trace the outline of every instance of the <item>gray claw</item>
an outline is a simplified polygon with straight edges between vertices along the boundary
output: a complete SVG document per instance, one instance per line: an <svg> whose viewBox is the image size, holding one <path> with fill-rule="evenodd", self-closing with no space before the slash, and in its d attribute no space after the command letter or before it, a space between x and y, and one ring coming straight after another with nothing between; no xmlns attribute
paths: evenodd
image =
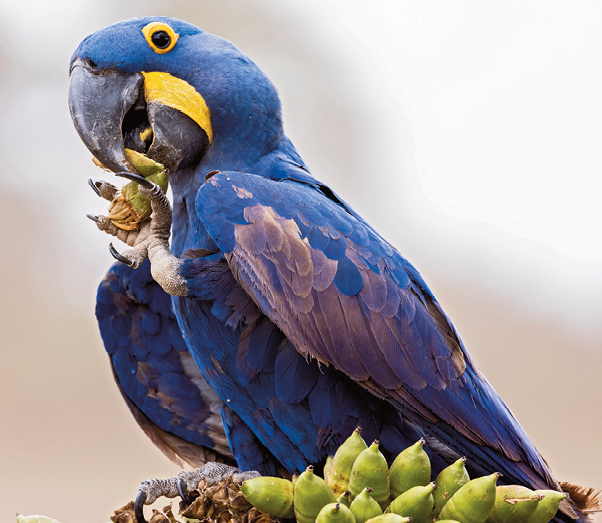
<svg viewBox="0 0 602 523"><path fill-rule="evenodd" d="M193 501L188 494L188 488L185 480L181 477L179 477L177 481L177 485L178 491L183 501L188 505L192 504Z"/></svg>
<svg viewBox="0 0 602 523"><path fill-rule="evenodd" d="M99 181L89 177L88 182L89 186L92 188L99 197L102 197L99 188L102 182Z"/></svg>
<svg viewBox="0 0 602 523"><path fill-rule="evenodd" d="M137 183L149 189L153 188L155 184L152 182L147 180L142 176L135 174L127 172L120 172L115 175L121 177L128 179Z"/></svg>
<svg viewBox="0 0 602 523"><path fill-rule="evenodd" d="M97 215L87 214L85 215L91 220L97 223L101 223L98 216Z"/></svg>
<svg viewBox="0 0 602 523"><path fill-rule="evenodd" d="M139 490L134 503L135 516L138 523L147 523L144 517L143 508L145 502L147 498L147 494L144 490Z"/></svg>
<svg viewBox="0 0 602 523"><path fill-rule="evenodd" d="M109 246L109 251L114 258L119 261L131 267L134 265L134 262L128 258L120 254L114 247L112 243L110 243Z"/></svg>

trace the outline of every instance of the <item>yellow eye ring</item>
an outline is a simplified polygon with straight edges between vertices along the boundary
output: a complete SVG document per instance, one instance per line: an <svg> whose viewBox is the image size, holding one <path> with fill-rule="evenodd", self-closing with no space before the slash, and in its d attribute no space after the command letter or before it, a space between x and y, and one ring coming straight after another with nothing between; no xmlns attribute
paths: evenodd
<svg viewBox="0 0 602 523"><path fill-rule="evenodd" d="M180 36L168 25L160 22L151 22L144 27L142 31L148 44L155 53L164 54L172 50Z"/></svg>

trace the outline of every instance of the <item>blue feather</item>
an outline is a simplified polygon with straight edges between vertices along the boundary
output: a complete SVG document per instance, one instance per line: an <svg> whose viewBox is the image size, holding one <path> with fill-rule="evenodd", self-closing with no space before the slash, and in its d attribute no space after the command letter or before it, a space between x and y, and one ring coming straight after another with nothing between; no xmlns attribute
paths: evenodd
<svg viewBox="0 0 602 523"><path fill-rule="evenodd" d="M300 354L296 350L287 340L280 348L276 357L275 364L275 393L282 400L291 403L297 403L305 399L315 384L320 373L316 362L309 362Z"/></svg>
<svg viewBox="0 0 602 523"><path fill-rule="evenodd" d="M338 289L344 294L348 296L354 296L360 292L363 284L363 279L360 272L357 267L348 257L345 256L338 260L338 266L334 281Z"/></svg>

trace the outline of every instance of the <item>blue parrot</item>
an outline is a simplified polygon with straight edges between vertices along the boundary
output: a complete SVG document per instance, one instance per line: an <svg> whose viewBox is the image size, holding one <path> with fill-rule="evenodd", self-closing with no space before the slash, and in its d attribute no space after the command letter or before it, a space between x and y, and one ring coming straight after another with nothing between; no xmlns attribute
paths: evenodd
<svg viewBox="0 0 602 523"><path fill-rule="evenodd" d="M140 183L140 191L152 200L153 217L134 231L121 231L103 216L91 216L99 228L130 245L127 251L110 250L118 260L100 284L96 311L101 333L118 384L130 409L147 435L173 460L198 466L217 460L266 475L290 474L323 462L360 424L365 440L378 439L388 460L424 436L435 474L463 455L472 476L502 472L504 483L571 491L571 484L560 484L501 398L478 370L456 330L417 270L334 191L314 177L284 132L278 92L263 72L233 44L174 18L135 18L100 30L83 40L71 58L69 104L74 124L83 142L106 169ZM158 187L138 176L124 149L141 152L167 167L173 196L172 207ZM578 506L564 501L557 518L585 520L583 499ZM94 191L111 201L117 190L107 182L91 180Z"/></svg>

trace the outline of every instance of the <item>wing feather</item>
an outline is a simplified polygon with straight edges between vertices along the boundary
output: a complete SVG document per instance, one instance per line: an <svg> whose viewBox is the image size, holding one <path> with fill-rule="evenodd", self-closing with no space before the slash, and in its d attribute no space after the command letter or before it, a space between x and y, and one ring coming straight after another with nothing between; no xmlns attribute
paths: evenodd
<svg viewBox="0 0 602 523"><path fill-rule="evenodd" d="M199 189L196 203L198 213L210 236L224 253L236 279L265 315L280 328L297 351L334 367L380 398L386 399L418 423L426 423L432 435L460 453L475 443L485 446L480 456L490 455L502 460L524 461L549 482L553 481L546 465L500 398L477 370L451 323L416 270L369 226L345 207L311 187L288 180L276 182L262 177L240 173L222 173L214 176ZM319 377L308 397L314 420L333 419L334 398L330 390L321 390ZM224 223L214 218L216 201L228 209L226 216L236 217ZM233 183L245 190L245 198L238 198ZM302 393L289 389L283 393L296 398ZM525 473L517 466L514 470L520 475ZM241 214L249 221L237 220Z"/></svg>

